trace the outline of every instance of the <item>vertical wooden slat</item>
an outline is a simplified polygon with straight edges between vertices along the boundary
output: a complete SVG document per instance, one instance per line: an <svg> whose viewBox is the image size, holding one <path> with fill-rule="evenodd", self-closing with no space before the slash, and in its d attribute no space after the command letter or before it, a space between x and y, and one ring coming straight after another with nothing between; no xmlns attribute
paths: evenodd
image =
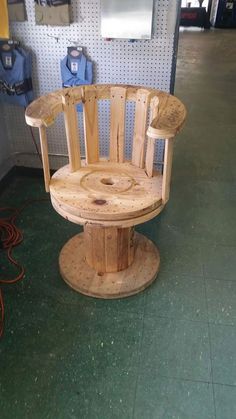
<svg viewBox="0 0 236 419"><path fill-rule="evenodd" d="M93 265L96 266L96 270L98 273L102 273L106 272L105 255L105 229L96 226L92 226L92 249L93 261Z"/></svg>
<svg viewBox="0 0 236 419"><path fill-rule="evenodd" d="M173 148L174 138L170 138L165 140L165 144L164 163L163 175L162 186L162 198L164 204L168 201L170 192L170 186L171 174L172 166L173 152Z"/></svg>
<svg viewBox="0 0 236 419"><path fill-rule="evenodd" d="M86 156L86 160L87 164L94 163L99 160L99 141L98 120L97 97L96 92L96 88L92 86L87 86L89 87L84 87L84 101L83 108L84 128L85 146Z"/></svg>
<svg viewBox="0 0 236 419"><path fill-rule="evenodd" d="M118 262L118 271L120 271L127 268L132 262L134 258L134 252L133 237L134 231L133 227L128 227L130 228L122 228L118 229L118 258L117 256Z"/></svg>
<svg viewBox="0 0 236 419"><path fill-rule="evenodd" d="M39 131L41 150L43 166L44 177L45 187L46 192L49 192L50 174L50 170L48 152L48 146L47 141L46 128L45 126L41 126L40 128L39 126Z"/></svg>
<svg viewBox="0 0 236 419"><path fill-rule="evenodd" d="M134 227L130 227L129 230L130 230L129 239L128 257L128 265L129 265L133 262L134 258L135 250L135 243L134 236L135 232Z"/></svg>
<svg viewBox="0 0 236 419"><path fill-rule="evenodd" d="M84 229L84 238L86 245L86 260L88 264L92 267L93 267L93 234L92 226L89 224L85 224Z"/></svg>
<svg viewBox="0 0 236 419"><path fill-rule="evenodd" d="M124 139L125 133L124 135L125 125L125 116L126 94L126 88L120 87L111 87L111 116L110 139L110 161L115 162L124 162Z"/></svg>
<svg viewBox="0 0 236 419"><path fill-rule="evenodd" d="M118 270L118 262L117 257L118 249L118 229L115 227L107 227L105 230L105 249L106 267L106 271L109 272L117 272Z"/></svg>
<svg viewBox="0 0 236 419"><path fill-rule="evenodd" d="M78 125L77 114L75 106L72 102L72 100L66 95L62 97L63 101L63 105L65 125L66 134L68 151L70 168L71 172L73 172L77 170L81 167L80 154L79 138Z"/></svg>
<svg viewBox="0 0 236 419"><path fill-rule="evenodd" d="M137 90L136 99L135 121L134 132L133 142L132 159L132 164L143 169L144 165L144 153L146 134L146 123L147 119L148 101L149 91L142 89Z"/></svg>
<svg viewBox="0 0 236 419"><path fill-rule="evenodd" d="M89 265L94 268L97 272L101 272L101 273L106 271L105 260L105 229L100 227L89 224L86 224L84 228L84 234L86 246L86 260Z"/></svg>
<svg viewBox="0 0 236 419"><path fill-rule="evenodd" d="M146 156L145 165L145 169L148 176L148 177L152 177L153 173L153 169L155 144L155 139L148 137L147 144ZM155 118L158 116L158 110L159 98L155 97L151 99L150 108L150 122Z"/></svg>

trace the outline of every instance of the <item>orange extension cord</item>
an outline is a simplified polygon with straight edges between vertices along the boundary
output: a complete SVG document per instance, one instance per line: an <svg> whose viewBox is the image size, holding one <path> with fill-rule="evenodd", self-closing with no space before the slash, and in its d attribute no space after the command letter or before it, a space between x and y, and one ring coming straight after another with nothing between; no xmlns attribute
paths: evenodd
<svg viewBox="0 0 236 419"><path fill-rule="evenodd" d="M32 203L37 202L44 201L48 201L47 197L41 199L31 200L26 202L20 209L13 208L7 207L0 208L0 214L3 213L9 212L12 214L0 219L0 229L1 245L2 249L6 251L7 257L10 263L14 265L18 268L19 272L15 278L9 279L0 279L0 284L12 284L17 282L23 279L25 272L24 268L12 255L13 248L20 244L23 240L23 235L20 229L16 225L16 218L19 216L23 209ZM0 338L2 337L4 328L4 303L2 290L0 288L0 307L1 311L0 322Z"/></svg>

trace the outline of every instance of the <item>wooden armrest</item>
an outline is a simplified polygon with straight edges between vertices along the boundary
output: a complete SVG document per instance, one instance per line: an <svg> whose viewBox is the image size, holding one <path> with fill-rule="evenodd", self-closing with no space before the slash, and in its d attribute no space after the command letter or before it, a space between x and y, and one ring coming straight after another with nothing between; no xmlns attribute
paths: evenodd
<svg viewBox="0 0 236 419"><path fill-rule="evenodd" d="M59 113L62 112L62 102L61 98L63 90L61 89L54 93L48 94L41 97L33 101L27 108L25 114L26 123L31 126L36 127L48 126L52 124Z"/></svg>
<svg viewBox="0 0 236 419"><path fill-rule="evenodd" d="M186 117L186 111L185 107L180 100L175 97L171 95L164 96L166 97L161 98L158 107L158 114L152 121L148 128L147 133L148 137L155 139L166 139L174 137L181 129L185 121Z"/></svg>
<svg viewBox="0 0 236 419"><path fill-rule="evenodd" d="M64 88L52 93L43 96L33 101L27 108L25 114L26 123L34 127L38 127L38 128L43 126L47 127L53 124L57 115L63 111L63 102L62 98L68 95L69 97L72 88ZM81 89L77 87L73 96L73 100L77 100L81 99Z"/></svg>

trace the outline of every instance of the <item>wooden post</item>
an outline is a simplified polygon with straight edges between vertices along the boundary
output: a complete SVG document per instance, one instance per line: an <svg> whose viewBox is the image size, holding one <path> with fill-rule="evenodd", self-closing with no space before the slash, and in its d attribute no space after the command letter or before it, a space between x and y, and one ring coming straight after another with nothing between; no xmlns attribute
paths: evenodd
<svg viewBox="0 0 236 419"><path fill-rule="evenodd" d="M148 108L149 104L148 99L150 92L144 89L140 89L137 91L136 98L135 120L134 129L133 143L132 158L132 164L140 168L144 168L144 156L146 137L146 132L147 116Z"/></svg>
<svg viewBox="0 0 236 419"><path fill-rule="evenodd" d="M123 163L125 158L124 157L125 128L125 117L126 95L126 88L122 87L111 87L111 117L110 140L110 162L118 162Z"/></svg>
<svg viewBox="0 0 236 419"><path fill-rule="evenodd" d="M154 154L155 150L155 139L148 137L148 143L146 153L145 169L148 177L152 177L153 175Z"/></svg>
<svg viewBox="0 0 236 419"><path fill-rule="evenodd" d="M125 269L133 262L134 256L134 244L133 237L134 231L133 227L128 228L106 227L102 227L90 224L86 224L84 227L84 234L86 254L86 261L96 272L101 273L118 272Z"/></svg>
<svg viewBox="0 0 236 419"><path fill-rule="evenodd" d="M148 138L147 145L146 153L145 168L146 172L149 178L153 176L154 150L155 152L155 139L148 136L146 137ZM151 121L158 116L159 108L159 101L158 97L155 96L155 97L151 99L150 106L150 121Z"/></svg>
<svg viewBox="0 0 236 419"><path fill-rule="evenodd" d="M48 146L47 141L46 128L45 126L41 126L40 128L39 126L39 133L40 139L41 151L43 166L44 177L45 187L46 192L49 192L50 174L49 160L48 153Z"/></svg>
<svg viewBox="0 0 236 419"><path fill-rule="evenodd" d="M88 164L95 163L99 161L99 137L98 116L97 93L96 87L92 86L86 86L82 89L84 90L83 100L84 98L83 107L84 134L85 141L86 163Z"/></svg>
<svg viewBox="0 0 236 419"><path fill-rule="evenodd" d="M78 131L78 127L77 114L75 106L71 101L70 97L66 96L62 96L64 112L65 125L67 142L69 159L70 166L71 172L78 170L81 166L80 157L79 136Z"/></svg>
<svg viewBox="0 0 236 419"><path fill-rule="evenodd" d="M165 140L164 164L163 174L162 189L162 200L164 204L169 200L170 188L171 173L172 169L173 149L174 138L170 138Z"/></svg>

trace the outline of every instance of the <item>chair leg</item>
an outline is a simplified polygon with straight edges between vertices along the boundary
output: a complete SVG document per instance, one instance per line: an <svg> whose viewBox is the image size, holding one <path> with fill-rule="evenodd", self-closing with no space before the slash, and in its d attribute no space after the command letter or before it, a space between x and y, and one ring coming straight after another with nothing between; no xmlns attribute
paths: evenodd
<svg viewBox="0 0 236 419"><path fill-rule="evenodd" d="M117 298L126 297L140 292L153 282L159 270L160 261L159 252L155 245L143 235L135 232L133 227L128 228L104 227L89 224L85 224L84 232L75 236L65 244L60 254L59 261L60 271L63 278L67 284L77 291L87 295L99 298Z"/></svg>

